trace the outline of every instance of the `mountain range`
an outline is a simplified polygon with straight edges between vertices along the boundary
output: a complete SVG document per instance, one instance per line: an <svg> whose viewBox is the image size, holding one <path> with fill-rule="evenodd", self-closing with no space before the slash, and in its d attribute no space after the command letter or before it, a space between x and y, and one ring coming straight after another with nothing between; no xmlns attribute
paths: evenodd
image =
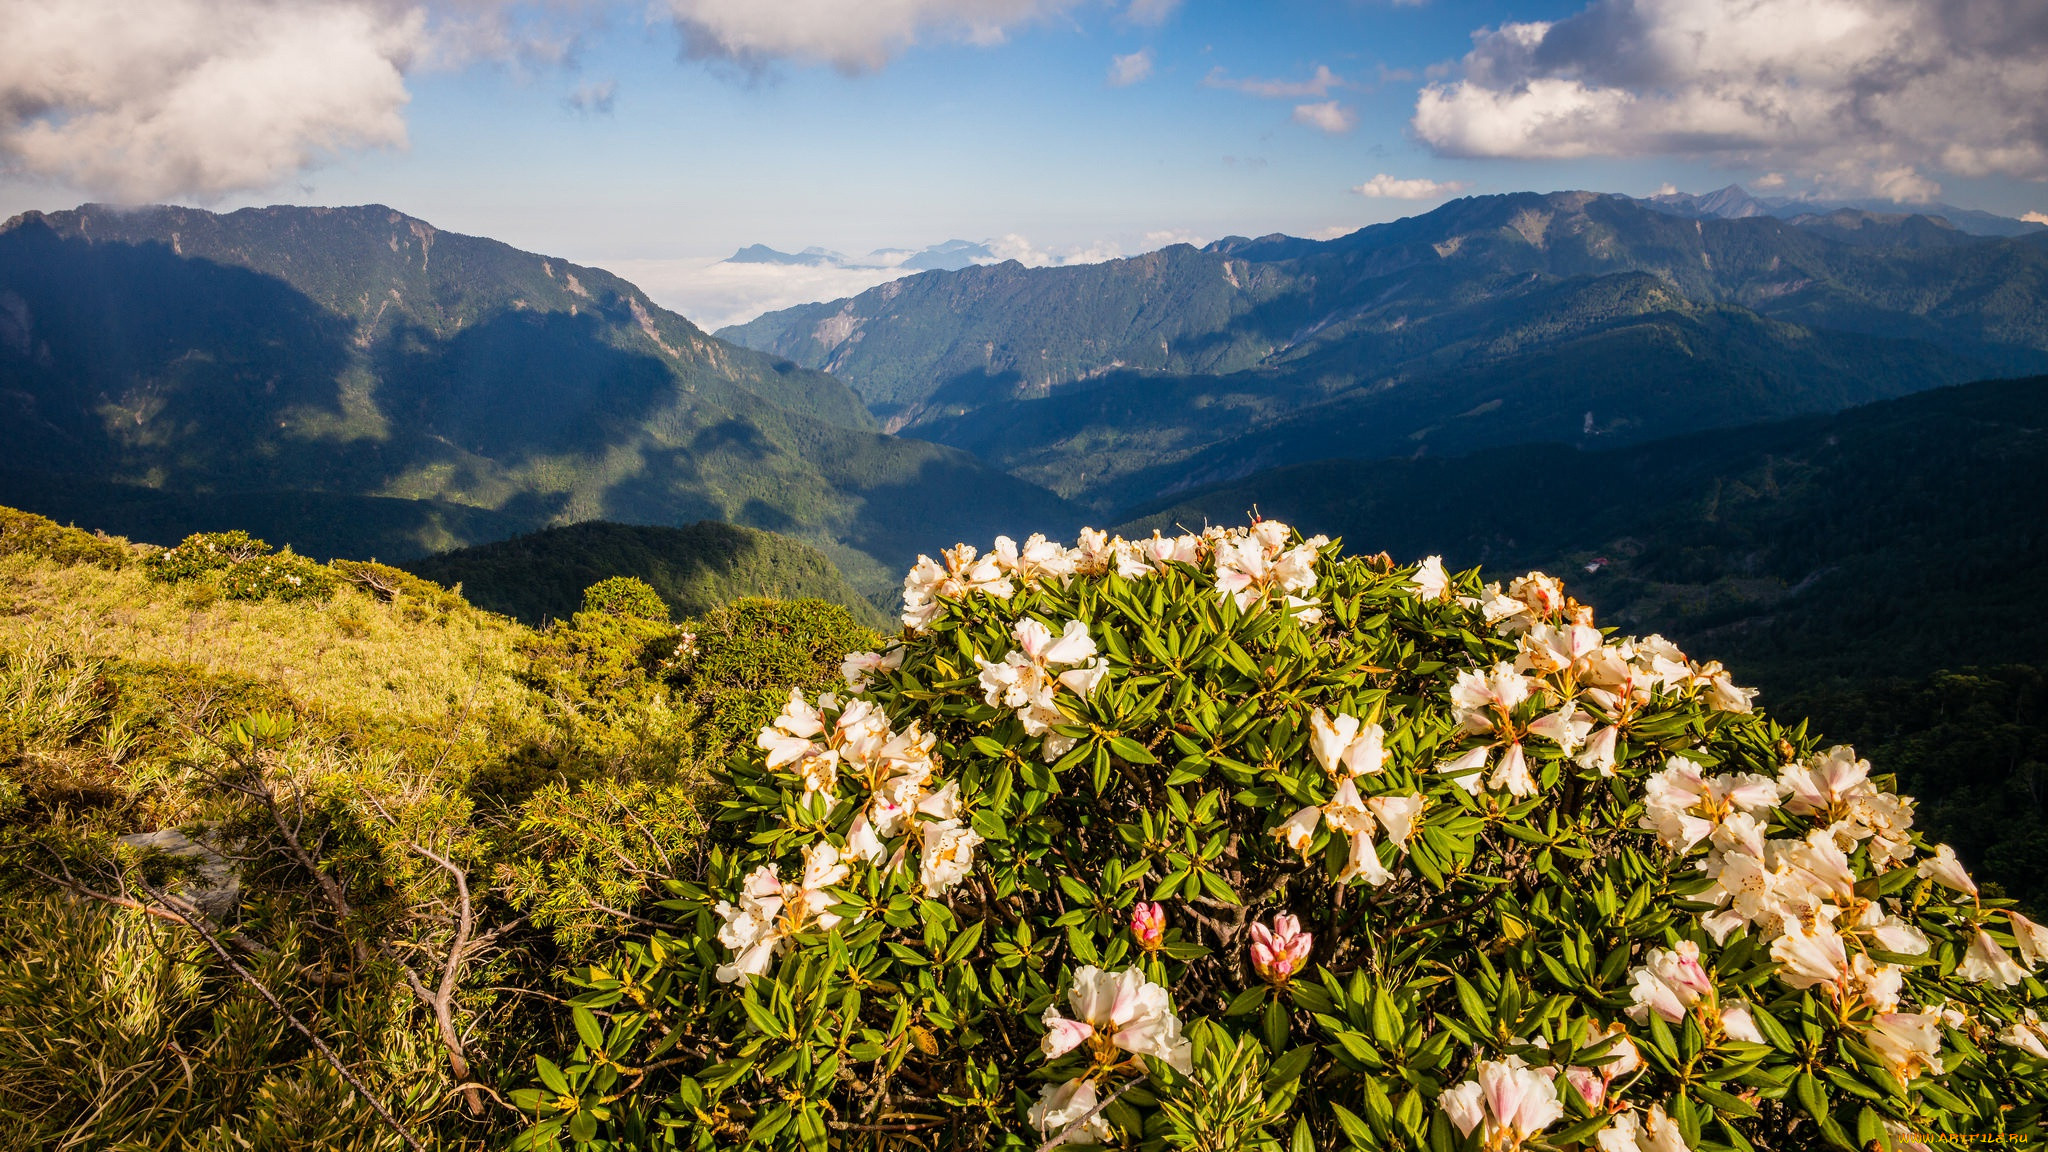
<svg viewBox="0 0 2048 1152"><path fill-rule="evenodd" d="M713 338L609 273L443 230L388 208L260 208L220 215L182 207L124 211L90 204L75 211L25 214L0 227L0 445L8 498L32 508L91 487L96 501L133 506L137 516L194 528L193 517L311 503L335 530L294 541L315 555L362 543L358 520L385 526L374 535L390 561L551 525L598 518L678 526L709 518L788 533L818 544L863 590L881 595L922 549L1005 530L1069 530L1070 510L1058 499L949 447L885 434L838 378Z"/></svg>
<svg viewBox="0 0 2048 1152"><path fill-rule="evenodd" d="M848 269L955 270L997 260L996 254L985 244L955 239L917 250L896 248L874 250L864 258L853 258L832 250L814 246L793 254L782 252L761 244L750 245L739 249L722 263L844 268Z"/></svg>
<svg viewBox="0 0 2048 1152"><path fill-rule="evenodd" d="M1105 513L1304 459L1456 454L1512 443L1618 444L1858 404L1944 384L2048 370L2048 230L2015 237L1977 237L1938 218L1848 210L1783 218L1686 216L1622 196L1570 192L1475 197L1324 243L1288 237L1232 238L1093 265L1029 269L1013 262L902 278L849 298L774 312L719 335L841 377L886 427L968 449L995 466Z"/></svg>
<svg viewBox="0 0 2048 1152"><path fill-rule="evenodd" d="M1979 236L2021 236L2048 230L2048 225L2035 220L2012 218L1943 203L1915 204L1875 199L1847 200L1820 200L1796 197L1756 197L1739 185L1731 185L1705 194L1663 193L1643 198L1641 202L1662 210L1687 216L1737 218L1768 215L1786 219L1825 214L1842 209L1894 215L1922 215L1942 219L1960 231Z"/></svg>

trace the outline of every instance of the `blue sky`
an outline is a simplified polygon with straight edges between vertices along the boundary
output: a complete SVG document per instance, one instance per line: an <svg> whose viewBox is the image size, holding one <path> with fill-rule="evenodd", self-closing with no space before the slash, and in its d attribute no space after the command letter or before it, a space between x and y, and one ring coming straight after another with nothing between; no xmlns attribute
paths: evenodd
<svg viewBox="0 0 2048 1152"><path fill-rule="evenodd" d="M618 269L715 322L792 292L836 293L833 281L708 288L703 265L746 243L852 251L984 238L1033 262L1084 259L1236 233L1326 235L1424 210L1456 194L1579 187L1632 193L1778 182L1780 192L1901 193L2018 215L2048 209L2048 162L1999 145L2042 132L2043 74L2020 59L1962 68L1945 89L1898 93L1901 109L1947 105L1956 124L1990 121L1975 153L1956 150L1957 128L1913 111L1800 107L1794 102L1899 63L1900 13L1936 19L1934 0L1343 0L1259 3L1061 0L867 0L905 33L878 37L844 0L666 0L655 8L558 0L543 6L464 0L423 8L387 0L302 0L331 23L238 42L216 30L258 0L156 0L159 10L192 9L191 27L114 38L81 20L28 33L112 75L161 70L150 88L124 93L117 77L47 101L40 114L0 123L0 213L69 206L84 198L165 199L224 208L253 203L386 203L445 227ZM151 105L207 52L250 63L245 92L196 89L194 127ZM1873 27L1806 48L1773 31L1833 6ZM1781 104L1759 121L1730 121L1728 94ZM2033 27L2026 3L2013 0L2004 41L2025 45ZM1957 59L2014 45L1936 44ZM1769 86L1810 59L1814 70L1775 94ZM118 17L134 0L75 0ZM288 77L336 77L319 91Z"/></svg>

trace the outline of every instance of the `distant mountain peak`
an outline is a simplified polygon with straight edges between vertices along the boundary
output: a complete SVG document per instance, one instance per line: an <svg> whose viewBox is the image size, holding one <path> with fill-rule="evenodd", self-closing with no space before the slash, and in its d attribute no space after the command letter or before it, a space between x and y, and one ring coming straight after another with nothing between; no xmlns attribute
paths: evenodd
<svg viewBox="0 0 2048 1152"><path fill-rule="evenodd" d="M858 259L821 246L812 246L792 255L759 243L740 248L723 263L844 268L858 270L957 270L975 265L995 263L999 258L986 242L976 242L955 238L920 249L900 248L879 248Z"/></svg>

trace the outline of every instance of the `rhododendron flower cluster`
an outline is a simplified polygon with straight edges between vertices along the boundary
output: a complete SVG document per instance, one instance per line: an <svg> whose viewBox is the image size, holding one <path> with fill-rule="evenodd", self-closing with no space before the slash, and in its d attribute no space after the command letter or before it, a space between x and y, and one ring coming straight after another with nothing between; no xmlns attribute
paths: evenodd
<svg viewBox="0 0 2048 1152"><path fill-rule="evenodd" d="M579 973L577 1049L540 1070L530 1146L635 1147L651 1134L694 1151L1053 1147L1614 1152L1925 1148L1939 1136L2038 1132L2048 1125L2047 931L1923 831L1879 767L1767 714L1727 670L1660 637L1619 636L1543 572L1491 584L1433 558L1407 568L1266 522L1128 539L1086 529L1072 546L1036 536L922 558L905 581L901 633L842 662L845 692L793 693L719 779L719 831L661 908L671 922Z"/></svg>

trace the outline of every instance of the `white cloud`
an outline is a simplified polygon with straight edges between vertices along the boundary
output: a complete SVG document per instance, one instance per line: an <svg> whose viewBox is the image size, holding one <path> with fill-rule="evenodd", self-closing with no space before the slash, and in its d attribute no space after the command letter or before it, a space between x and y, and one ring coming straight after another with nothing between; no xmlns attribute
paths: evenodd
<svg viewBox="0 0 2048 1152"><path fill-rule="evenodd" d="M1296 122L1315 127L1325 132L1334 134L1346 132L1353 126L1354 117L1351 111L1334 100L1296 105L1292 116Z"/></svg>
<svg viewBox="0 0 2048 1152"><path fill-rule="evenodd" d="M337 152L406 145L404 72L425 44L424 13L365 0L306 0L291 4L251 0L63 0L0 0L0 165L117 201L134 202L184 194L205 197L270 186Z"/></svg>
<svg viewBox="0 0 2048 1152"><path fill-rule="evenodd" d="M1406 200L1421 200L1438 198L1457 194L1468 186L1462 181L1440 182L1425 178L1398 179L1382 172L1352 190L1364 197Z"/></svg>
<svg viewBox="0 0 2048 1152"><path fill-rule="evenodd" d="M1120 258L1123 254L1120 245L1110 241L1099 241L1082 245L1072 245L1057 249L1041 249L1034 246L1023 236L1013 233L985 242L998 261L1014 260L1032 267L1063 266L1081 264L1097 263Z"/></svg>
<svg viewBox="0 0 2048 1152"><path fill-rule="evenodd" d="M1127 19L1136 24L1156 26L1165 22L1178 8L1181 0L1131 0L1125 14Z"/></svg>
<svg viewBox="0 0 2048 1152"><path fill-rule="evenodd" d="M2029 211L2019 218L2024 222L2048 225L2048 213L2036 211Z"/></svg>
<svg viewBox="0 0 2048 1152"><path fill-rule="evenodd" d="M1153 62L1149 49L1142 49L1136 53L1113 56L1108 75L1108 84L1120 87L1138 83L1152 74Z"/></svg>
<svg viewBox="0 0 2048 1152"><path fill-rule="evenodd" d="M761 264L736 264L701 257L682 259L625 259L593 262L638 285L656 302L683 315L707 331L750 320L763 313L806 303L850 296L887 281L909 274L897 269Z"/></svg>
<svg viewBox="0 0 2048 1152"><path fill-rule="evenodd" d="M849 73L881 69L894 56L927 36L982 45L1002 43L1012 28L1061 13L1078 5L1081 0L665 0L665 5L683 33L688 53L697 57L726 58L754 68L779 58L831 65Z"/></svg>
<svg viewBox="0 0 2048 1152"><path fill-rule="evenodd" d="M1750 187L1757 190L1768 191L1774 190L1784 187L1787 183L1787 178L1782 174L1774 171L1765 173L1750 182Z"/></svg>
<svg viewBox="0 0 2048 1152"><path fill-rule="evenodd" d="M1205 246L1207 238L1185 229L1165 229L1145 232L1143 239L1148 248L1155 249L1176 244L1187 244L1197 247Z"/></svg>
<svg viewBox="0 0 2048 1152"><path fill-rule="evenodd" d="M580 85L565 98L564 103L570 109L581 114L610 115L614 109L618 85L614 79L605 81Z"/></svg>
<svg viewBox="0 0 2048 1152"><path fill-rule="evenodd" d="M1296 99L1327 96L1332 89L1349 86L1347 81L1326 66L1318 64L1309 79L1296 81L1248 78L1238 79L1230 78L1222 67L1216 67L1203 79L1206 87L1231 89L1262 98L1283 98Z"/></svg>
<svg viewBox="0 0 2048 1152"><path fill-rule="evenodd" d="M1940 189L1923 171L2048 178L2048 6L2033 0L1594 0L1581 13L1559 22L1511 23L1478 32L1458 80L1433 82L1421 91L1411 125L1419 138L1443 155L1536 158L1655 154L1706 155L1737 162L1778 163L1840 189L1859 188L1902 198L1927 198Z"/></svg>

